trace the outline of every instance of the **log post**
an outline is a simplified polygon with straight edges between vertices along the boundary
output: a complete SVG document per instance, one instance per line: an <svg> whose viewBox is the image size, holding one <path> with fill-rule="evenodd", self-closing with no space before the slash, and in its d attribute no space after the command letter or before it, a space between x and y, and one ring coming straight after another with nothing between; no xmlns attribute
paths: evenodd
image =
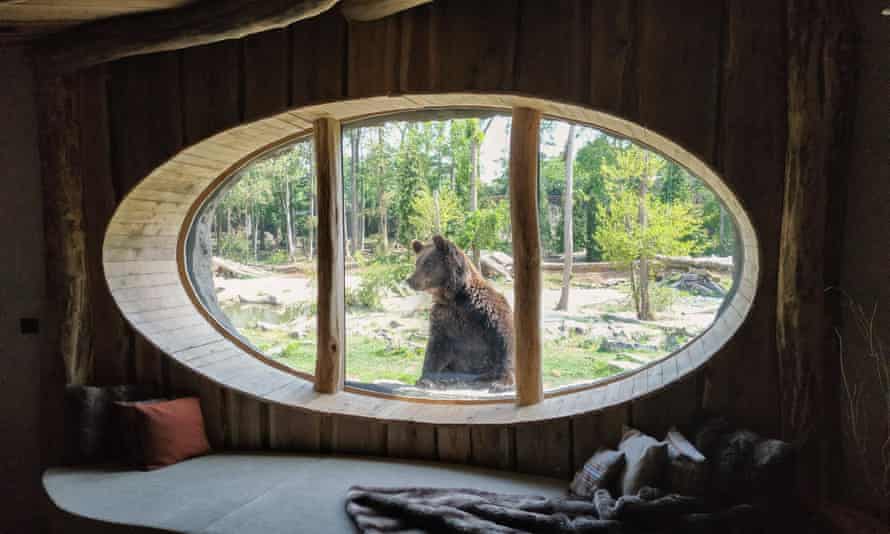
<svg viewBox="0 0 890 534"><path fill-rule="evenodd" d="M513 240L515 304L514 314L517 402L521 406L539 403L543 398L543 388L541 372L541 335L540 331L541 309L541 253L537 205L537 183L540 121L541 115L539 111L525 108L513 108L511 129L509 175Z"/></svg>
<svg viewBox="0 0 890 534"><path fill-rule="evenodd" d="M835 397L828 394L828 383L835 375L827 361L826 336L824 261L829 184L832 180L832 163L842 158L838 146L844 142L843 106L846 83L841 67L846 63L848 11L845 0L792 0L788 6L788 134L785 171L785 185L779 258L776 338L781 398L781 433L784 440L802 442L801 479L806 478L806 492L817 498L825 496L828 463L825 452L829 429L836 429Z"/></svg>
<svg viewBox="0 0 890 534"><path fill-rule="evenodd" d="M340 147L341 139L341 127L339 121L331 118L322 118L314 122L314 134L316 163L318 230L317 256L318 280L317 352L315 390L322 393L335 393L341 391L344 385L345 367L344 343L345 339L344 262L344 252L341 157Z"/></svg>
<svg viewBox="0 0 890 534"><path fill-rule="evenodd" d="M46 248L47 293L53 297L52 309L57 311L59 324L56 350L64 362L67 382L71 384L86 384L92 379L93 365L91 347L89 296L89 278L86 259L87 239L83 205L83 176L81 172L81 148L80 102L76 75L43 77L39 79L39 120L44 206L44 225Z"/></svg>

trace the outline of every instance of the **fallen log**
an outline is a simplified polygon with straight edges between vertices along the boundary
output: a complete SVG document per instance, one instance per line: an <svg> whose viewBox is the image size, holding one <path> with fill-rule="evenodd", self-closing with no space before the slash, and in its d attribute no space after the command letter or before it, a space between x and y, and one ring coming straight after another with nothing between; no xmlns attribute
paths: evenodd
<svg viewBox="0 0 890 534"><path fill-rule="evenodd" d="M212 259L212 264L214 273L227 278L254 278L268 276L267 271L246 265L241 264L237 262L214 256Z"/></svg>
<svg viewBox="0 0 890 534"><path fill-rule="evenodd" d="M687 256L675 256L655 255L655 259L668 268L677 269L698 269L728 273L731 273L733 269L733 262L732 257L720 257L716 256L708 257L695 258Z"/></svg>
<svg viewBox="0 0 890 534"><path fill-rule="evenodd" d="M502 265L489 256L483 256L480 260L480 265L482 273L486 278L501 277L507 280L512 280L512 274Z"/></svg>
<svg viewBox="0 0 890 534"><path fill-rule="evenodd" d="M592 273L615 272L627 272L629 269L627 265L619 262L574 262L572 269L572 273ZM545 262L541 264L542 270L550 272L562 272L563 268L563 263L559 262Z"/></svg>
<svg viewBox="0 0 890 534"><path fill-rule="evenodd" d="M245 304L277 305L280 304L278 300L275 296L271 295L261 295L256 297L248 298L238 294L238 299L240 303Z"/></svg>

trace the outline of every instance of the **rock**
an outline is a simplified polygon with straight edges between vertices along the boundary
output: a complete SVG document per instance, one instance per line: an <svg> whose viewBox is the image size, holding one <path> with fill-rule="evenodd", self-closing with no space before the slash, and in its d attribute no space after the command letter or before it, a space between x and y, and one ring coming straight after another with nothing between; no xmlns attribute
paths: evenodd
<svg viewBox="0 0 890 534"><path fill-rule="evenodd" d="M281 325L270 323L259 321L257 321L255 325L255 329L262 331L273 331L282 329Z"/></svg>
<svg viewBox="0 0 890 534"><path fill-rule="evenodd" d="M271 357L278 357L282 356L285 350L285 347L280 345L271 348L263 352L265 355Z"/></svg>
<svg viewBox="0 0 890 534"><path fill-rule="evenodd" d="M389 324L389 327L394 329L399 328L404 326L403 324L395 320L391 320Z"/></svg>
<svg viewBox="0 0 890 534"><path fill-rule="evenodd" d="M656 346L633 342L610 339L606 339L602 341L598 350L600 352L612 352L645 351L650 351L654 352L658 350Z"/></svg>
<svg viewBox="0 0 890 534"><path fill-rule="evenodd" d="M577 321L567 320L562 322L561 329L562 331L569 334L580 335L585 334L588 330L588 325Z"/></svg>

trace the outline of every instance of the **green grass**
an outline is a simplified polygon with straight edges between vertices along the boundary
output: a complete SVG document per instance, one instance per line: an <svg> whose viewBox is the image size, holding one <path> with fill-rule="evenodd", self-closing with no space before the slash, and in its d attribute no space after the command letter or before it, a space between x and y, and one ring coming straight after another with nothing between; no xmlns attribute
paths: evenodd
<svg viewBox="0 0 890 534"><path fill-rule="evenodd" d="M347 339L347 378L352 381L369 382L383 380L414 384L421 374L425 349L421 346L389 347L385 341L373 338L352 336ZM621 372L620 368L608 362L623 359L619 354L598 352L588 339L578 336L573 336L557 342L549 341L544 344L543 371L545 389L602 378ZM279 332L266 332L245 328L241 333L253 342L258 349L277 361L302 372L313 374L315 369L316 339L312 336L294 340ZM268 352L277 347L284 348L279 355L273 356Z"/></svg>

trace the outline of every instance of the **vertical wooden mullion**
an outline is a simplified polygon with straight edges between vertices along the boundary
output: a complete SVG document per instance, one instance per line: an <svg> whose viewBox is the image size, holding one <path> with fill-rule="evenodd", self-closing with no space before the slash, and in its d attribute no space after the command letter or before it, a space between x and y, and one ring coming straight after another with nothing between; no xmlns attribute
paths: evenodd
<svg viewBox="0 0 890 534"><path fill-rule="evenodd" d="M344 344L345 338L344 264L341 153L341 126L339 121L331 118L321 118L314 122L314 138L315 144L318 218L317 248L318 285L317 352L315 390L322 393L335 393L341 391L344 385L345 367Z"/></svg>
<svg viewBox="0 0 890 534"><path fill-rule="evenodd" d="M524 108L513 108L510 147L510 178L509 187L513 238L515 307L514 314L517 402L521 406L539 403L543 398L543 388L541 370L540 295L541 291L541 254L537 207L537 184L540 120L540 111Z"/></svg>

